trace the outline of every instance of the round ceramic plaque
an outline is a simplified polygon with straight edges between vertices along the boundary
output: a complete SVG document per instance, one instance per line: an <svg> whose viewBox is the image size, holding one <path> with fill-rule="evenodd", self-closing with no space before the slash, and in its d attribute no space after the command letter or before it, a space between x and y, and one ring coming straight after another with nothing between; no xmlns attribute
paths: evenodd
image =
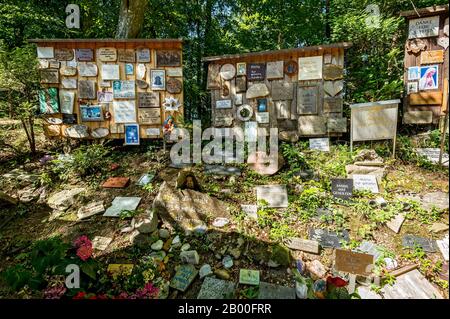
<svg viewBox="0 0 450 319"><path fill-rule="evenodd" d="M182 87L182 82L179 80L175 78L169 78L166 83L166 89L169 93L173 94L176 94L181 93Z"/></svg>
<svg viewBox="0 0 450 319"><path fill-rule="evenodd" d="M93 130L91 134L92 137L97 139L102 138L103 138L109 135L109 129L107 128L101 127Z"/></svg>
<svg viewBox="0 0 450 319"><path fill-rule="evenodd" d="M246 121L250 120L253 114L253 110L251 106L246 104L245 105L239 106L237 109L237 118L241 121Z"/></svg>
<svg viewBox="0 0 450 319"><path fill-rule="evenodd" d="M89 136L88 131L88 127L85 125L75 125L65 129L65 133L68 137L80 139L82 138L86 138Z"/></svg>
<svg viewBox="0 0 450 319"><path fill-rule="evenodd" d="M298 70L298 65L296 61L291 60L285 64L284 70L285 74L289 75L293 75L297 74Z"/></svg>
<svg viewBox="0 0 450 319"><path fill-rule="evenodd" d="M225 80L230 80L234 78L236 74L236 69L234 65L230 64L225 64L221 67L220 72L220 76Z"/></svg>
<svg viewBox="0 0 450 319"><path fill-rule="evenodd" d="M148 87L148 83L146 81L140 80L136 80L136 85L137 83L138 88L143 89L149 88Z"/></svg>

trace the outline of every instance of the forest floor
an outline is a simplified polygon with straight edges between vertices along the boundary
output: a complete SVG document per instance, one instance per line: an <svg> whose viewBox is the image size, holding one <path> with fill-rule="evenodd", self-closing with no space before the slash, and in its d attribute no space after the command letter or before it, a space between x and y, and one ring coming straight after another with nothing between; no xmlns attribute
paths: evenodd
<svg viewBox="0 0 450 319"><path fill-rule="evenodd" d="M273 176L260 176L245 165L236 165L242 172L240 176L205 175L204 165L196 165L189 168L199 182L202 192L223 202L230 213L229 223L222 227L213 227L210 220L206 234L189 236L177 228L173 229L160 219L158 229L167 228L170 232L169 238L162 238L166 257L153 270L153 281L166 283L173 278L180 261L180 247L172 247L170 242L178 234L182 244L190 244L190 250L197 250L200 260L197 269L208 263L217 277L236 283L235 295L239 298L254 298L257 294L257 287L239 284L239 269L259 270L261 281L289 287L295 287L297 260L301 260L310 269L313 260L319 260L328 273L348 279L346 275L333 270L334 248L321 248L319 255L289 248L286 263L282 243L292 237L308 239L308 229L319 228L339 232L348 230L350 240L340 248L355 249L364 241L372 242L381 247L382 257L391 257L397 264L394 268L417 263L419 271L442 293L444 298L448 298L448 264L437 247L432 254L419 248L407 250L402 244L403 235L409 234L434 240L441 240L449 230L433 232L429 229L434 225L448 225L449 209L425 208L421 207L420 197L435 192L448 192L448 170L425 167L383 157L385 173L379 186L380 193L355 192L351 202L335 200L330 190L330 178L346 178L345 166L354 163L354 156L345 145L332 145L329 153L307 150L307 141L282 148L286 163L282 169ZM15 154L9 149L0 150L0 191L18 199L22 191L40 189L38 198L15 205L3 205L0 209L0 273L17 264L29 267L30 250L35 242L58 236L64 242L71 243L83 234L92 240L96 235L113 239L104 251L95 250L93 256L102 269L96 274L105 273L109 264L138 264L153 251L149 245L158 239L158 235L145 247L137 248L130 239L132 232L122 232L130 223L132 216L136 219L147 216L163 182L174 188L180 169L169 167L170 161L157 141L131 147L113 145L109 155L99 159L99 171L81 176L72 170L55 171L53 164L42 164L39 160L45 155L56 157L63 152L61 142L46 140L38 127L37 137L39 153L36 157ZM106 209L117 195L142 197L138 209L118 218L104 217L101 213L80 221L77 217L77 211L92 201L103 201ZM287 185L289 204L287 208L270 208L264 205L259 208L257 219L249 218L239 205L257 205L255 185ZM50 196L63 190L77 187L85 190L63 214L55 214L46 202ZM22 288L12 289L1 280L0 298L42 298L45 285L39 289ZM18 124L5 122L2 126L3 138L19 146L26 144L26 139ZM404 196L419 199L408 201L412 208L405 212L405 220L398 234L385 225L390 218L403 211ZM204 280L197 277L185 292L170 288L169 298L196 298ZM101 275L85 291L95 292L119 291L106 282L115 280ZM107 178L113 176L130 177L130 185L121 189L106 189L101 186ZM389 203L385 209L371 207L369 200L382 196ZM155 174L153 181L144 187L135 184L143 174ZM377 261L375 270L389 280L387 264ZM233 261L233 266L225 270L222 260L228 254ZM316 214L319 208L326 208L331 214L321 218ZM310 177L300 176L307 168L315 173ZM88 166L95 159L77 158ZM358 278L358 283L363 285L367 278ZM372 287L375 292L381 293L378 288Z"/></svg>

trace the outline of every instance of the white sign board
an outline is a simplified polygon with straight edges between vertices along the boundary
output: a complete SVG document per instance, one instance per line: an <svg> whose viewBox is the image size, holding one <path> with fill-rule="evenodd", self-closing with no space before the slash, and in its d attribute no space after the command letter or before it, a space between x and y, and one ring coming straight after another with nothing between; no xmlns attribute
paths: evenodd
<svg viewBox="0 0 450 319"><path fill-rule="evenodd" d="M160 129L158 128L148 128L147 130L146 128L146 132L145 130L147 136L160 136Z"/></svg>
<svg viewBox="0 0 450 319"><path fill-rule="evenodd" d="M115 64L103 64L102 67L102 80L119 80L120 78L120 76L119 65Z"/></svg>
<svg viewBox="0 0 450 319"><path fill-rule="evenodd" d="M222 109L231 108L232 106L231 100L217 100L216 103L216 108L218 109Z"/></svg>
<svg viewBox="0 0 450 319"><path fill-rule="evenodd" d="M353 174L353 185L355 190L361 190L359 191L366 190L370 191L373 193L378 193L379 191L376 176L374 175L363 175Z"/></svg>
<svg viewBox="0 0 450 319"><path fill-rule="evenodd" d="M258 123L265 124L269 123L269 112L258 112L260 113L256 113L256 120Z"/></svg>
<svg viewBox="0 0 450 319"><path fill-rule="evenodd" d="M300 57L298 61L298 69L299 67L298 76L298 80L309 80L322 79L322 66L323 56L314 56L312 57Z"/></svg>
<svg viewBox="0 0 450 319"><path fill-rule="evenodd" d="M438 148L416 148L416 151L418 155L424 156L431 162L435 164L439 164L439 159L440 149ZM448 167L449 165L449 154L447 153L443 153L442 158L442 165Z"/></svg>
<svg viewBox="0 0 450 319"><path fill-rule="evenodd" d="M43 59L55 58L54 57L54 48L52 47L37 47L37 57Z"/></svg>
<svg viewBox="0 0 450 319"><path fill-rule="evenodd" d="M409 30L408 37L409 39L418 38L433 37L437 37L439 33L439 16L434 16L430 17L427 17L409 20Z"/></svg>
<svg viewBox="0 0 450 319"><path fill-rule="evenodd" d="M115 123L119 124L120 123L135 123L137 122L136 117L136 110L135 103L134 99L129 101L113 101L113 105L114 119Z"/></svg>
<svg viewBox="0 0 450 319"><path fill-rule="evenodd" d="M374 140L393 139L396 135L398 108L398 104L401 100L391 100L387 101L383 101L370 103L364 103L351 105L351 127L352 141L365 141Z"/></svg>
<svg viewBox="0 0 450 319"><path fill-rule="evenodd" d="M313 138L309 139L309 145L311 150L317 150L327 152L329 152L329 138Z"/></svg>

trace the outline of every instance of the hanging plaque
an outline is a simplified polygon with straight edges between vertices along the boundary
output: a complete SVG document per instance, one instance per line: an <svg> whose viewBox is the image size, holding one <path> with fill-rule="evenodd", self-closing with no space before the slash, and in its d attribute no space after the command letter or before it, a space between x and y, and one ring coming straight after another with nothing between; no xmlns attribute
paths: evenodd
<svg viewBox="0 0 450 319"><path fill-rule="evenodd" d="M52 47L37 47L37 57L41 59L49 59L54 58L54 48Z"/></svg>
<svg viewBox="0 0 450 319"><path fill-rule="evenodd" d="M326 134L326 125L325 120L322 116L310 115L306 115L302 116L299 116L298 121L298 130L300 135L307 136L322 135Z"/></svg>
<svg viewBox="0 0 450 319"><path fill-rule="evenodd" d="M58 84L59 82L59 70L57 69L41 69L40 72L41 83L46 84Z"/></svg>
<svg viewBox="0 0 450 319"><path fill-rule="evenodd" d="M324 98L323 108L323 112L326 113L341 113L343 109L343 99L341 98Z"/></svg>
<svg viewBox="0 0 450 319"><path fill-rule="evenodd" d="M110 88L111 86L111 81L101 80L99 83L99 87L106 88Z"/></svg>
<svg viewBox="0 0 450 319"><path fill-rule="evenodd" d="M65 66L60 69L60 74L64 76L75 76L77 73L77 68L75 67L71 67Z"/></svg>
<svg viewBox="0 0 450 319"><path fill-rule="evenodd" d="M183 75L183 71L181 67L178 67L174 68L170 68L166 69L167 75L167 76L172 77L182 77Z"/></svg>
<svg viewBox="0 0 450 319"><path fill-rule="evenodd" d="M181 66L181 52L177 50L160 50L156 51L156 61L157 67L176 66L174 67Z"/></svg>
<svg viewBox="0 0 450 319"><path fill-rule="evenodd" d="M138 112L139 122L140 124L151 125L160 125L161 123L161 110L158 108L153 108L149 109L139 109Z"/></svg>
<svg viewBox="0 0 450 319"><path fill-rule="evenodd" d="M291 104L289 101L283 100L277 100L279 101L275 101L275 105L277 112L277 118L280 119L289 119L290 117L290 112Z"/></svg>
<svg viewBox="0 0 450 319"><path fill-rule="evenodd" d="M78 68L79 76L86 77L96 77L98 73L98 68L96 64L96 63L87 62L83 62L78 64Z"/></svg>
<svg viewBox="0 0 450 319"><path fill-rule="evenodd" d="M280 81L273 81L272 84L272 99L275 100L292 100L294 96L294 83L290 82Z"/></svg>
<svg viewBox="0 0 450 319"><path fill-rule="evenodd" d="M256 115L256 121L261 124L268 124L269 122L269 112L257 112Z"/></svg>
<svg viewBox="0 0 450 319"><path fill-rule="evenodd" d="M342 79L343 77L343 67L338 65L330 64L323 66L323 79L326 80L335 80Z"/></svg>
<svg viewBox="0 0 450 319"><path fill-rule="evenodd" d="M77 87L77 78L62 78L61 80L61 84L62 88L67 89L76 89Z"/></svg>
<svg viewBox="0 0 450 319"><path fill-rule="evenodd" d="M151 50L148 48L138 48L136 52L137 62L140 63L147 63L151 62Z"/></svg>
<svg viewBox="0 0 450 319"><path fill-rule="evenodd" d="M137 84L138 88L143 89L147 89L149 85L148 84L146 81L137 79L136 82L136 86Z"/></svg>
<svg viewBox="0 0 450 319"><path fill-rule="evenodd" d="M237 76L235 81L236 91L237 92L245 92L247 89L247 85L246 76Z"/></svg>
<svg viewBox="0 0 450 319"><path fill-rule="evenodd" d="M424 64L443 63L444 61L444 50L434 50L430 51L425 51L421 52L420 58L420 62L422 66Z"/></svg>
<svg viewBox="0 0 450 319"><path fill-rule="evenodd" d="M339 81L324 81L323 89L329 96L333 97L337 95L343 90L343 86L344 84L342 80L337 80Z"/></svg>
<svg viewBox="0 0 450 319"><path fill-rule="evenodd" d="M99 91L98 93L97 91L97 96L98 102L103 103L109 103L113 101L113 93L111 92L106 91L106 92Z"/></svg>
<svg viewBox="0 0 450 319"><path fill-rule="evenodd" d="M60 90L59 93L59 97L60 103L61 113L68 114L72 114L75 101L75 92L73 91Z"/></svg>
<svg viewBox="0 0 450 319"><path fill-rule="evenodd" d="M113 81L113 88L114 98L117 99L122 99L120 98L127 99L127 98L131 99L135 98L135 81L121 81L115 80L117 81Z"/></svg>
<svg viewBox="0 0 450 319"><path fill-rule="evenodd" d="M317 85L313 85L311 86L299 86L297 93L297 114L318 114L318 107L319 91Z"/></svg>
<svg viewBox="0 0 450 319"><path fill-rule="evenodd" d="M433 16L431 17L427 17L409 20L409 26L408 39L420 38L433 37L438 36L439 32L439 16Z"/></svg>
<svg viewBox="0 0 450 319"><path fill-rule="evenodd" d="M74 58L74 54L72 49L63 48L61 49L54 49L54 58L61 61L69 61L73 59Z"/></svg>
<svg viewBox="0 0 450 319"><path fill-rule="evenodd" d="M251 63L247 64L247 72L248 80L251 81L260 80L264 80L266 76L266 65L263 63Z"/></svg>
<svg viewBox="0 0 450 319"><path fill-rule="evenodd" d="M120 76L119 65L115 64L102 64L102 79L105 80L119 80L120 78Z"/></svg>
<svg viewBox="0 0 450 319"><path fill-rule="evenodd" d="M285 64L284 71L288 76L290 76L294 75L298 73L298 65L296 61L291 60Z"/></svg>
<svg viewBox="0 0 450 319"><path fill-rule="evenodd" d="M118 61L121 62L127 62L134 63L136 60L135 52L134 49L119 49L118 52Z"/></svg>
<svg viewBox="0 0 450 319"><path fill-rule="evenodd" d="M49 63L49 68L55 69L59 69L60 67L60 63L59 61L52 60L48 61Z"/></svg>
<svg viewBox="0 0 450 319"><path fill-rule="evenodd" d="M236 74L236 69L234 65L232 64L223 64L220 70L220 75L222 78L223 79L228 81L234 78Z"/></svg>
<svg viewBox="0 0 450 319"><path fill-rule="evenodd" d="M159 108L160 106L160 96L158 92L138 92L138 107L141 108Z"/></svg>
<svg viewBox="0 0 450 319"><path fill-rule="evenodd" d="M136 113L135 102L134 100L131 100L127 101L113 101L113 105L114 121L116 124L129 123L136 123Z"/></svg>
<svg viewBox="0 0 450 319"><path fill-rule="evenodd" d="M39 63L38 68L40 69L44 69L49 68L49 61L45 59L39 59L38 62Z"/></svg>
<svg viewBox="0 0 450 319"><path fill-rule="evenodd" d="M220 77L220 65L218 64L210 64L209 63L208 68L207 89L219 89L221 84Z"/></svg>
<svg viewBox="0 0 450 319"><path fill-rule="evenodd" d="M303 80L314 80L318 79L318 80L322 79L322 72L323 56L313 56L311 57L300 57L298 60L299 71L298 74L298 80L302 81Z"/></svg>
<svg viewBox="0 0 450 319"><path fill-rule="evenodd" d="M282 61L276 61L274 62L267 62L267 69L266 73L267 79L282 79L284 76L284 62Z"/></svg>
<svg viewBox="0 0 450 319"><path fill-rule="evenodd" d="M80 80L78 84L78 98L81 99L96 99L95 81L85 80Z"/></svg>
<svg viewBox="0 0 450 319"><path fill-rule="evenodd" d="M443 50L447 50L447 49L449 45L449 37L443 36L444 37L439 37L437 40L437 44L442 47L445 49Z"/></svg>
<svg viewBox="0 0 450 319"><path fill-rule="evenodd" d="M126 63L128 64L125 64L125 75L133 75L134 73L134 64L130 63Z"/></svg>
<svg viewBox="0 0 450 319"><path fill-rule="evenodd" d="M75 52L76 57L77 61L84 62L88 62L93 61L94 58L93 49L76 49Z"/></svg>
<svg viewBox="0 0 450 319"><path fill-rule="evenodd" d="M166 82L166 89L169 93L173 94L177 94L181 93L182 89L182 83L180 80L173 78L169 78Z"/></svg>
<svg viewBox="0 0 450 319"><path fill-rule="evenodd" d="M111 48L113 47L109 48L100 48L97 50L98 58L100 61L105 62L113 62L117 61L117 52L116 48Z"/></svg>
<svg viewBox="0 0 450 319"><path fill-rule="evenodd" d="M217 100L216 103L216 109L227 109L232 107L232 105L231 100Z"/></svg>

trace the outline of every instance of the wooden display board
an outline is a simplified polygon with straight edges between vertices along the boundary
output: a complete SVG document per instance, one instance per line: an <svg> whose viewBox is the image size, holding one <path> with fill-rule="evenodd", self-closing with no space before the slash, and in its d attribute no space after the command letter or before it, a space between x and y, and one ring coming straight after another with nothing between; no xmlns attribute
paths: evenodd
<svg viewBox="0 0 450 319"><path fill-rule="evenodd" d="M56 88L60 94L59 103L59 113L44 114L44 118L54 118L65 119L71 116L62 113L61 103L65 110L70 109L71 98L74 93L73 114L71 123L65 120L60 125L60 136L65 137L65 129L77 124L88 126L89 138L95 138L92 132L99 128L106 128L110 131L106 138L124 139L124 124L139 124L140 138L161 138L163 123L171 115L174 119L183 114L183 78L182 39L126 39L122 40L112 39L38 39L28 41L36 44L40 70L45 77L41 84L43 89ZM167 98L172 98L171 108L165 104ZM95 106L100 106L101 116Z"/></svg>
<svg viewBox="0 0 450 319"><path fill-rule="evenodd" d="M339 136L347 131L347 119L343 117L342 107L344 83L344 51L353 44L344 42L333 44L282 50L207 57L202 60L208 64L208 72L207 89L211 91L212 114L212 125L219 127L239 126L243 128L250 123L256 123L259 128L279 128L279 132L286 131L296 134L302 137Z"/></svg>

